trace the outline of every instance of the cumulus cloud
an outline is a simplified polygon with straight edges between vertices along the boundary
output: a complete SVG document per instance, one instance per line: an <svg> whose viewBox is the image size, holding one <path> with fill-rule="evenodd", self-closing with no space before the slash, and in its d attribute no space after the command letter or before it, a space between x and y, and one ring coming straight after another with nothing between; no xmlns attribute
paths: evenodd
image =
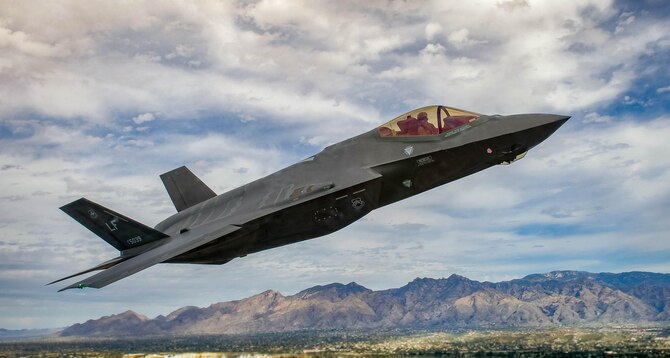
<svg viewBox="0 0 670 358"><path fill-rule="evenodd" d="M442 33L442 27L439 23L435 22L431 22L426 25L425 30L426 40L431 41L438 35Z"/></svg>
<svg viewBox="0 0 670 358"><path fill-rule="evenodd" d="M601 115L596 112L590 112L585 115L583 121L585 123L602 123L609 122L613 119L611 116L607 115Z"/></svg>
<svg viewBox="0 0 670 358"><path fill-rule="evenodd" d="M153 121L155 118L155 116L151 113L144 113L133 117L133 119L132 119L135 124L141 124L147 122Z"/></svg>
<svg viewBox="0 0 670 358"><path fill-rule="evenodd" d="M469 30L465 28L454 31L449 34L447 38L450 44L458 48L466 47L470 45L486 43L486 41L482 40L476 40L471 38Z"/></svg>

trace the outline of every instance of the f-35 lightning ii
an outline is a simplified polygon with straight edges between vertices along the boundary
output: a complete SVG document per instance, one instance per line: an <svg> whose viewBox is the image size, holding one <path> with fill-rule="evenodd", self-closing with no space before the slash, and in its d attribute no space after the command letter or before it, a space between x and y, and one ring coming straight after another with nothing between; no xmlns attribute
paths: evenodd
<svg viewBox="0 0 670 358"><path fill-rule="evenodd" d="M89 269L53 282L57 282L97 270L103 271L62 289L93 287L100 288L159 263L223 264L237 257L325 235L341 229L361 218L373 210L499 164L508 164L522 158L527 151L547 138L571 117L561 115L547 114L485 115L440 105L434 105L410 111L372 130L328 147L319 153L275 173L220 195L216 194L184 166L160 175L177 212L152 228L82 197L60 209L121 252L120 255Z"/></svg>

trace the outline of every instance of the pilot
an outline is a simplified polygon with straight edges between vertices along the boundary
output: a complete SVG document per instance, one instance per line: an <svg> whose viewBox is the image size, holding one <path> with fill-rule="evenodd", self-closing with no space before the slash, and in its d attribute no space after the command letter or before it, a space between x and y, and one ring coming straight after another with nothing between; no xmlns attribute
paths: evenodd
<svg viewBox="0 0 670 358"><path fill-rule="evenodd" d="M412 132L415 131L417 119L411 116L412 115L407 115L405 119L398 121L397 124L400 129L400 130L397 135L412 135Z"/></svg>
<svg viewBox="0 0 670 358"><path fill-rule="evenodd" d="M392 129L385 126L379 128L379 133L381 137L391 136L395 135L395 133Z"/></svg>
<svg viewBox="0 0 670 358"><path fill-rule="evenodd" d="M417 124L416 135L433 135L438 134L438 130L432 123L428 122L428 116L426 112L420 112L417 117Z"/></svg>

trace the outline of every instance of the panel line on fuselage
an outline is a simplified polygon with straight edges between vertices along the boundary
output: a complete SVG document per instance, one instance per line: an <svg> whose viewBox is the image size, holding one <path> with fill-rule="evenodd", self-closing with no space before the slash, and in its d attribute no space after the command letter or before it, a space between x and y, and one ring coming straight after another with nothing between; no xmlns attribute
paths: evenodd
<svg viewBox="0 0 670 358"><path fill-rule="evenodd" d="M262 201L261 199L257 208L260 209L270 204L267 203L272 193L272 191L266 191L265 195L263 196Z"/></svg>
<svg viewBox="0 0 670 358"><path fill-rule="evenodd" d="M209 219L217 212L216 207L216 205L212 205L212 207L213 208L209 209L209 215L207 215L207 217L203 219L201 224L210 223L208 222L213 221ZM215 202L214 204L216 204Z"/></svg>
<svg viewBox="0 0 670 358"><path fill-rule="evenodd" d="M287 193L291 193L295 185L294 184L290 184L281 188L278 192L278 193L273 204L276 204L281 201L284 201L285 197L288 197L288 195L284 195L285 191Z"/></svg>
<svg viewBox="0 0 670 358"><path fill-rule="evenodd" d="M203 207L198 208L198 211L196 215L192 215L184 227L184 228L188 228L197 227L199 223L200 219L204 212L206 207L209 203L210 202L204 202L206 203L201 206Z"/></svg>

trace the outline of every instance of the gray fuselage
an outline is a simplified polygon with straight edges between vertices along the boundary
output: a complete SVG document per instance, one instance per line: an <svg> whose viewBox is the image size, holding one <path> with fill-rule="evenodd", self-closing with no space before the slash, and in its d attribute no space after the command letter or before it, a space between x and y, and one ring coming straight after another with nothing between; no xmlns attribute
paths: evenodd
<svg viewBox="0 0 670 358"><path fill-rule="evenodd" d="M253 182L217 196L180 212L159 223L155 228L171 236L194 230L210 231L220 223L240 225L242 229L235 233L173 258L164 262L181 263L222 264L236 257L328 234L347 226L373 210L498 164L512 161L545 139L563 124L569 117L546 114L525 114L506 116L482 116L475 122L436 136L382 138L376 129L330 146L314 156Z"/></svg>

